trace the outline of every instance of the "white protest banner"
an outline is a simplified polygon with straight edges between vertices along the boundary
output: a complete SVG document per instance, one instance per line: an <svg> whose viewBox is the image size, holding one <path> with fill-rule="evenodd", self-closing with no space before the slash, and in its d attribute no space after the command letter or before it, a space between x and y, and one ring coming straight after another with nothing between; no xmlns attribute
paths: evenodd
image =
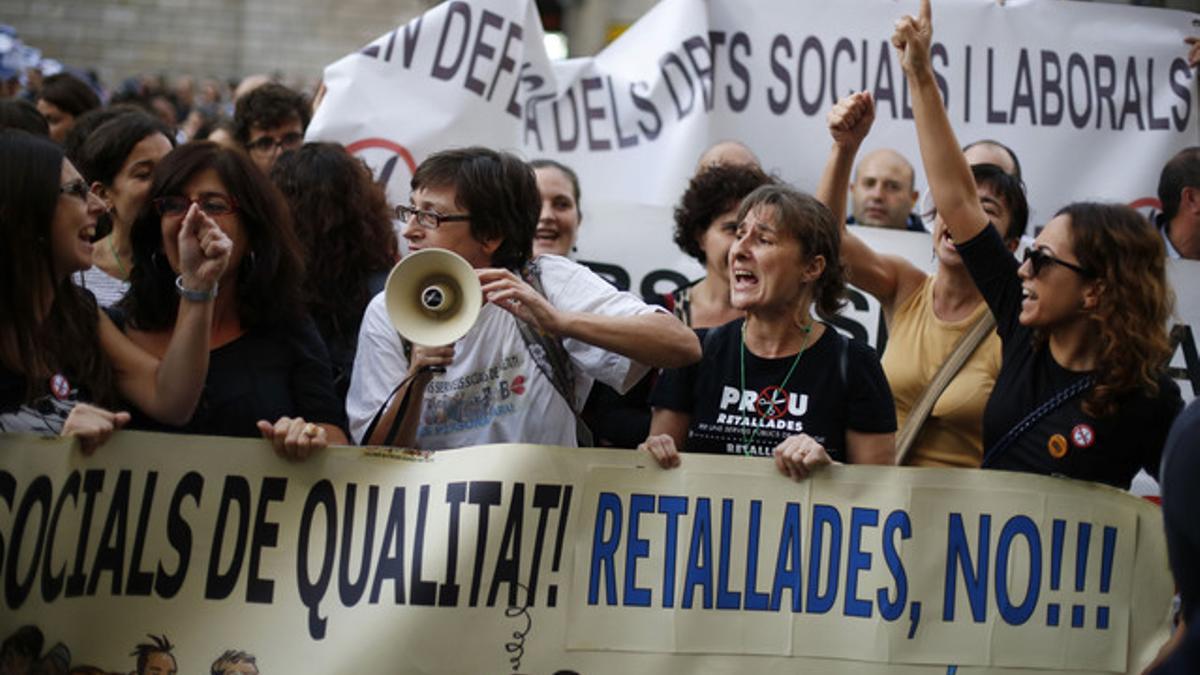
<svg viewBox="0 0 1200 675"><path fill-rule="evenodd" d="M641 454L629 451L497 445L427 454L334 447L300 464L279 459L264 441L121 432L90 458L64 440L0 434L0 638L32 625L73 664L124 672L132 669L134 644L170 641L178 672L202 672L225 650L243 650L257 657L259 672L582 673L785 673L938 675L1031 674L1043 669L1139 674L1168 635L1172 591L1160 513L1156 506L1108 487L1062 479L995 471L833 466L798 484L779 475L770 461L687 454L680 469L663 471Z"/></svg>
<svg viewBox="0 0 1200 675"><path fill-rule="evenodd" d="M309 138L337 140L360 152L387 181L393 200L406 198L411 169L429 154L445 147L479 144L558 159L574 167L582 178L584 218L582 257L620 264L638 290L653 266L672 268L679 255L670 243L669 207L677 201L702 149L722 138L742 139L781 177L805 189L814 186L830 144L824 120L835 99L859 88L874 91L879 117L863 151L879 146L894 147L915 161L918 155L903 76L889 43L894 18L917 7L886 0L823 2L665 0L596 57L550 63L545 53L535 4L529 0L445 2L326 69L328 93L313 120ZM1036 223L1070 200L1098 198L1131 203L1154 195L1158 173L1168 156L1200 138L1195 73L1186 66L1184 40L1199 13L1049 0L999 4L991 0L934 3L935 39L933 62L959 136L965 141L988 136L1011 144L1022 158ZM650 259L625 261L632 238Z"/></svg>
<svg viewBox="0 0 1200 675"><path fill-rule="evenodd" d="M551 157L572 166L580 176L584 218L579 246L581 260L622 288L650 296L702 275L700 267L672 244L672 212L703 149L722 139L747 142L768 168L802 189L813 190L830 145L824 117L838 96L869 88L877 99L877 119L862 153L884 146L902 151L921 170L904 77L889 41L896 17L917 11L917 1L663 0L596 57L553 62L546 56L536 5L532 0L447 1L326 68L327 93L309 128L309 138L341 142L371 165L395 204L407 201L412 171L435 150L477 144L514 151L528 158ZM933 64L959 139L995 138L1013 147L1021 158L1035 225L1072 200L1094 199L1151 205L1162 165L1173 153L1200 140L1200 111L1195 72L1186 66L1184 41L1200 13L1056 0L934 2ZM1184 347L1200 330L1200 302L1193 297L1200 274L1177 267L1171 271L1180 295L1180 348L1175 361L1186 396L1195 395L1182 376ZM843 329L873 342L879 322L875 300L853 293ZM927 265L929 247L907 242L895 251ZM1200 383L1200 359L1192 359L1191 384Z"/></svg>

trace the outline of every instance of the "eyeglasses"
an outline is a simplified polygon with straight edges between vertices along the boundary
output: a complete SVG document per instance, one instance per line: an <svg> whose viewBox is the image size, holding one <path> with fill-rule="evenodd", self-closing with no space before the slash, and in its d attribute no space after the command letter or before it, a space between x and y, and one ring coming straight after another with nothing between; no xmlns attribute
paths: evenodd
<svg viewBox="0 0 1200 675"><path fill-rule="evenodd" d="M424 211L408 205L400 205L395 208L395 212L398 218L405 221L415 218L418 225L431 230L438 229L443 222L468 221L471 217L466 214L443 215L433 211Z"/></svg>
<svg viewBox="0 0 1200 675"><path fill-rule="evenodd" d="M210 216L221 216L230 214L237 210L237 203L234 198L226 195L213 193L202 195L196 199L180 196L169 196L156 198L152 202L157 212L163 216L180 216L185 214L193 203L198 204L201 211Z"/></svg>
<svg viewBox="0 0 1200 675"><path fill-rule="evenodd" d="M87 183L80 178L60 186L60 193L71 195L78 198L86 204L90 196L90 190Z"/></svg>
<svg viewBox="0 0 1200 675"><path fill-rule="evenodd" d="M248 151L255 154L260 154L264 155L272 153L277 148L281 148L285 150L295 148L302 144L303 140L303 136L301 133L291 132L278 139L269 135L261 137L252 142L246 144Z"/></svg>
<svg viewBox="0 0 1200 675"><path fill-rule="evenodd" d="M1038 276L1047 265L1052 263L1061 265L1087 278L1091 278L1095 276L1093 272L1076 264L1068 262L1054 256L1043 249L1031 247L1025 250L1023 261L1031 262L1032 266L1032 272L1034 277Z"/></svg>

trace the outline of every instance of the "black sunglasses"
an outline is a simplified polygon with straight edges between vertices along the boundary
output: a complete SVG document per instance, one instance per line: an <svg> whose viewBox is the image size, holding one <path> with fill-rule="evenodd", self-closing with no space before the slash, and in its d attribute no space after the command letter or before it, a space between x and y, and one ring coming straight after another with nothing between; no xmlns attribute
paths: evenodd
<svg viewBox="0 0 1200 675"><path fill-rule="evenodd" d="M1025 250L1023 260L1032 264L1032 271L1035 278L1047 265L1052 263L1060 265L1069 269L1086 278L1091 278L1095 277L1095 273L1087 269L1076 264L1060 259L1040 248L1031 247Z"/></svg>

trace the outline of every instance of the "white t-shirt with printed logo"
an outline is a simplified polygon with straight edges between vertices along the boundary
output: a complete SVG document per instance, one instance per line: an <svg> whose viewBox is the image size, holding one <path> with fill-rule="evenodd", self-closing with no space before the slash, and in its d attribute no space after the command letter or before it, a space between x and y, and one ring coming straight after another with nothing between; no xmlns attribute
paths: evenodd
<svg viewBox="0 0 1200 675"><path fill-rule="evenodd" d="M576 446L576 420L573 411L532 358L515 322L520 321L500 307L485 303L472 330L455 345L455 358L444 374L435 375L426 388L415 444L419 449L446 449L493 443L530 443L567 446ZM389 395L407 374L408 366L400 338L389 321L382 292L373 299L365 311L346 405L352 436L361 443L367 428ZM541 282L550 303L560 310L612 316L631 316L666 310L646 304L632 294L621 292L583 266L560 256L540 256ZM571 338L562 341L575 369L575 409L581 409L596 379L624 393L645 375L649 367L617 354Z"/></svg>

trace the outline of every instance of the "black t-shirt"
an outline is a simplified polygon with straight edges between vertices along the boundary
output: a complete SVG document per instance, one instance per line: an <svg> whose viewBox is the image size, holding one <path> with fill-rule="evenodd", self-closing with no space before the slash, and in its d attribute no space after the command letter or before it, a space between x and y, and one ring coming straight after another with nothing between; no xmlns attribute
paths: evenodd
<svg viewBox="0 0 1200 675"><path fill-rule="evenodd" d="M0 366L0 432L19 432L55 435L60 433L65 422L76 404L87 397L86 391L82 391L66 378L56 378L34 388L31 400L28 377Z"/></svg>
<svg viewBox="0 0 1200 675"><path fill-rule="evenodd" d="M761 358L745 349L744 391L741 385L742 318L708 331L698 331L704 347L702 361L686 368L663 370L651 397L652 406L688 413L691 417L685 451L770 457L775 446L789 436L805 433L823 445L834 460L846 462L845 432L888 433L896 430L894 402L877 356L867 344L849 340L827 325L821 337L801 355L789 379L784 380L796 359L795 354L779 358Z"/></svg>
<svg viewBox="0 0 1200 675"><path fill-rule="evenodd" d="M130 427L149 430L225 436L259 437L256 422L261 419L274 423L280 416L302 417L311 422L332 424L346 429L344 409L334 390L330 362L324 343L311 318L306 317L298 321L250 331L233 341L210 352L209 367L201 399L191 420L182 427L165 426L135 411ZM110 310L116 324L123 325L121 314Z"/></svg>
<svg viewBox="0 0 1200 675"><path fill-rule="evenodd" d="M1158 379L1159 395L1151 398L1139 390L1121 401L1117 413L1103 418L1094 418L1081 410L1087 391L1068 400L1020 435L1007 449L994 455L988 452L1035 408L1089 373L1071 372L1055 362L1047 346L1035 346L1033 330L1018 323L1023 293L1017 271L1019 266L992 225L979 235L957 248L997 321L997 329L1002 341L1002 366L985 410L983 421L984 467L1064 476L1104 483L1126 489L1140 467L1157 476L1162 447L1172 421L1183 405L1177 384L1165 374Z"/></svg>

